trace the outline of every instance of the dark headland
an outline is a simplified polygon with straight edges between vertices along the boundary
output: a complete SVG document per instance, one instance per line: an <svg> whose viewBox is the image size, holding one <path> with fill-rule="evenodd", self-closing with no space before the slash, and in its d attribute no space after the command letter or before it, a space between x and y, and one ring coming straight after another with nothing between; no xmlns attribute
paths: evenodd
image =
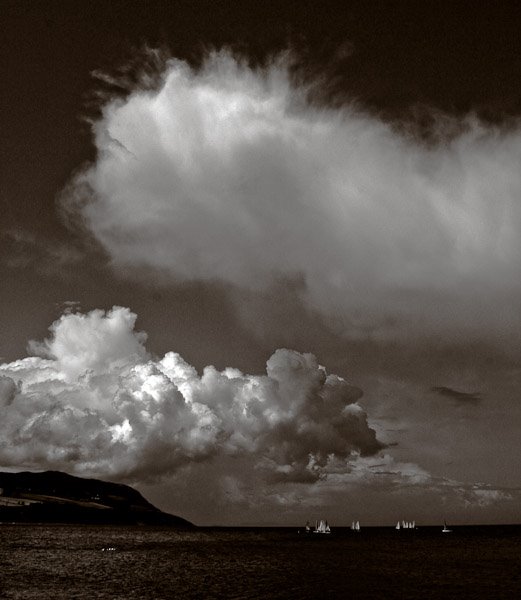
<svg viewBox="0 0 521 600"><path fill-rule="evenodd" d="M137 524L170 526L180 528L193 528L193 524L183 518L162 512L150 503L136 490L130 486L93 479L82 478L55 471L49 471L40 473L26 472L14 473L0 472L0 522L67 523L96 524Z"/></svg>

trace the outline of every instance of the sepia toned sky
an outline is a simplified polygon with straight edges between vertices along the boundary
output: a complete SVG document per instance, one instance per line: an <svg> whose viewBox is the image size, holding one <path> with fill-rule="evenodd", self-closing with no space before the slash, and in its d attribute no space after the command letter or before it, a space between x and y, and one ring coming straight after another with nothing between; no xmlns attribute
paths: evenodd
<svg viewBox="0 0 521 600"><path fill-rule="evenodd" d="M520 359L521 91L521 9L508 2L271 2L123 2L5 1L2 34L0 279L0 470L56 470L129 483L159 507L201 524L296 525L321 517L342 526L356 519L368 524L388 524L403 519L424 523L520 522L521 515Z"/></svg>

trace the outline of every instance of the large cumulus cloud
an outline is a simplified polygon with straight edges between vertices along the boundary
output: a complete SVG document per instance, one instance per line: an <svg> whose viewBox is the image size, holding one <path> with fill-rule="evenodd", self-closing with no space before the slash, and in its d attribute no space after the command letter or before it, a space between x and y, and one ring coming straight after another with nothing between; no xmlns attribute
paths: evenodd
<svg viewBox="0 0 521 600"><path fill-rule="evenodd" d="M346 501L367 519L372 512L394 519L394 511L408 511L414 498L418 517L431 518L440 502L451 510L466 508L484 510L500 503L510 508L519 498L518 491L480 483L468 484L436 476L420 466L393 456L393 448L384 451L385 446L360 404L361 390L339 377L327 373L313 355L280 348L268 359L265 375L249 375L231 367L220 371L210 365L200 373L173 351L158 359L145 349L146 334L134 330L136 317L128 308L116 307L108 311L96 310L83 314L70 309L50 327L49 339L29 344L32 356L0 366L0 469L58 469L86 476L95 476L137 484L159 505L205 522L238 523L248 514L252 522L288 524L286 518L308 519L312 511L325 511L338 522L345 521Z"/></svg>
<svg viewBox="0 0 521 600"><path fill-rule="evenodd" d="M352 459L377 453L383 446L368 423L366 414L358 403L362 391L334 375L328 375L314 356L280 348L268 359L266 375L248 375L230 367L220 372L210 365L200 375L176 353L170 352L160 359L153 358L144 347L145 334L134 331L136 316L127 308L115 307L109 311L94 310L86 314L67 312L50 327L51 336L42 342L29 344L34 356L0 366L0 404L2 408L0 427L0 465L5 467L62 469L75 472L131 480L144 480L174 473L185 465L208 461L215 457L249 457L251 466L265 479L281 481L316 481L333 457L346 464Z"/></svg>
<svg viewBox="0 0 521 600"><path fill-rule="evenodd" d="M309 87L295 82L283 58L262 69L254 69L225 52L211 54L198 70L176 59L165 62L158 86L145 89L136 84L124 99L108 99L93 127L98 159L74 179L64 197L69 210L81 218L120 269L151 268L174 280L222 281L252 291L268 288L279 277L300 277L305 283L304 300L330 318L345 335L358 339L393 340L435 336L449 342L486 341L515 352L519 345L519 280L516 269L520 259L521 133L517 126L507 131L484 125L471 117L456 123L445 117L434 122L438 140L428 145L368 114L349 108L323 108L308 102Z"/></svg>

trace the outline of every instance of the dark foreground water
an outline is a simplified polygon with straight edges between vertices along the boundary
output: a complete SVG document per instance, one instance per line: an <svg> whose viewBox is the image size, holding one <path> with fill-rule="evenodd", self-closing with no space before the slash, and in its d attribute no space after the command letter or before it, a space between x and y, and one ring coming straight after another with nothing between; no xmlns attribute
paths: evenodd
<svg viewBox="0 0 521 600"><path fill-rule="evenodd" d="M337 529L331 536L298 534L296 529L201 529L189 532L176 532L169 529L140 527L16 525L1 524L0 529L0 599L81 599L260 598L314 599L319 598L380 599L521 599L521 527L491 527L457 528L450 534L442 534L440 527L397 532L392 529L365 529L358 533Z"/></svg>

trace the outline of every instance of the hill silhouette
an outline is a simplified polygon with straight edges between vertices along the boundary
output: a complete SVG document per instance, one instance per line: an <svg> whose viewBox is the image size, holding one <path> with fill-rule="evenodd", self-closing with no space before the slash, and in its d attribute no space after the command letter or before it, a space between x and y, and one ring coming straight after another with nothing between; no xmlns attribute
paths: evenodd
<svg viewBox="0 0 521 600"><path fill-rule="evenodd" d="M9 473L0 471L0 522L23 522L109 524L137 524L166 525L181 528L190 528L195 526L183 518L162 512L145 499L138 491L127 485L77 477L59 471L47 471L38 473L29 472Z"/></svg>

